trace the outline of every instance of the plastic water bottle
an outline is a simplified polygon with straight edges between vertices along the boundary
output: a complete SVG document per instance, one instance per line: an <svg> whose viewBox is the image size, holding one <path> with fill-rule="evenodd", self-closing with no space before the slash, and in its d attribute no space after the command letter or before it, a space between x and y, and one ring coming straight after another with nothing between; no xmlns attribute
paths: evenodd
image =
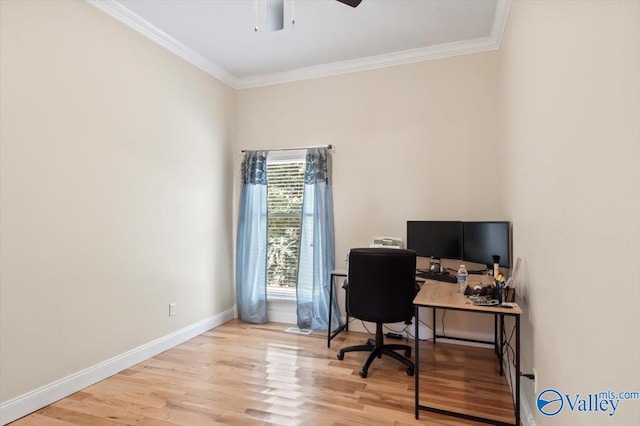
<svg viewBox="0 0 640 426"><path fill-rule="evenodd" d="M457 273L458 293L464 293L467 287L468 273L465 267L465 265L460 265L460 267Z"/></svg>

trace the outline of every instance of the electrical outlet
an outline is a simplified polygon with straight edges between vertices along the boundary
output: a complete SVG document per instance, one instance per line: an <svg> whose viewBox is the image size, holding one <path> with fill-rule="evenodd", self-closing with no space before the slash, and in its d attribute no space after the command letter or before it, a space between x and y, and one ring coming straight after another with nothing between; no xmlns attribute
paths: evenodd
<svg viewBox="0 0 640 426"><path fill-rule="evenodd" d="M169 316L172 316L176 314L176 303L170 303L169 306Z"/></svg>
<svg viewBox="0 0 640 426"><path fill-rule="evenodd" d="M534 367L532 370L533 371L534 379L534 395L537 395L538 393L538 387L537 383L538 379L538 375Z"/></svg>

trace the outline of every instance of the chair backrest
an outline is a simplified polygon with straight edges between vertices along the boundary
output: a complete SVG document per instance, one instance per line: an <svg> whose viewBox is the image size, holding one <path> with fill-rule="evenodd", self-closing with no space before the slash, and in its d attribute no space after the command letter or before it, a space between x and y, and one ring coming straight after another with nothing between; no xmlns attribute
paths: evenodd
<svg viewBox="0 0 640 426"><path fill-rule="evenodd" d="M348 293L347 308L351 316L366 321L387 323L391 322L408 321L413 317L414 309L412 303L416 293L415 281L416 265L416 253L411 250L380 248L359 248L350 250L348 269Z"/></svg>

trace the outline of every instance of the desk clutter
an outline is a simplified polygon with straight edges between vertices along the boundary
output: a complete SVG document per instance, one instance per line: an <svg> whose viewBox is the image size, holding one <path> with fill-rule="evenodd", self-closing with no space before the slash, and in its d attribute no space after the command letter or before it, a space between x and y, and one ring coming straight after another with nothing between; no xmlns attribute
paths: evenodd
<svg viewBox="0 0 640 426"><path fill-rule="evenodd" d="M494 286L486 286L482 287L478 286L473 287L467 286L464 292L464 295L469 297L473 304L479 306L498 306L510 308L517 306L517 304L513 303L514 295L514 289L510 288L501 289Z"/></svg>

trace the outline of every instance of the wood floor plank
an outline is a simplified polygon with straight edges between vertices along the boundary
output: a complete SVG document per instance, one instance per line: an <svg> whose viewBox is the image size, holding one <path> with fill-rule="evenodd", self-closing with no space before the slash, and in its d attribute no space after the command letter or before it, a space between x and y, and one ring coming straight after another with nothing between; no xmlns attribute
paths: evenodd
<svg viewBox="0 0 640 426"><path fill-rule="evenodd" d="M22 426L40 426L44 425L51 426L77 426L77 423L72 423L62 420L58 419L48 416L41 415L40 413L35 413L30 415L11 423L11 425Z"/></svg>
<svg viewBox="0 0 640 426"><path fill-rule="evenodd" d="M335 358L339 347L363 343L370 335L345 331L332 341L332 348L326 348L326 334L317 331L307 336L283 332L289 325L274 323L255 325L233 320L12 423L12 426L49 425L53 426L134 424L160 426L193 425L324 425L331 426L354 425L381 426L436 425L453 426L478 424L473 422L426 412L420 412L420 421L414 418L414 378L406 375L404 365L386 356L375 360L365 380L357 374L368 354L355 352L347 353L342 361ZM421 347L421 403L513 423L513 403L505 378L500 376L494 350L443 343L422 342Z"/></svg>

